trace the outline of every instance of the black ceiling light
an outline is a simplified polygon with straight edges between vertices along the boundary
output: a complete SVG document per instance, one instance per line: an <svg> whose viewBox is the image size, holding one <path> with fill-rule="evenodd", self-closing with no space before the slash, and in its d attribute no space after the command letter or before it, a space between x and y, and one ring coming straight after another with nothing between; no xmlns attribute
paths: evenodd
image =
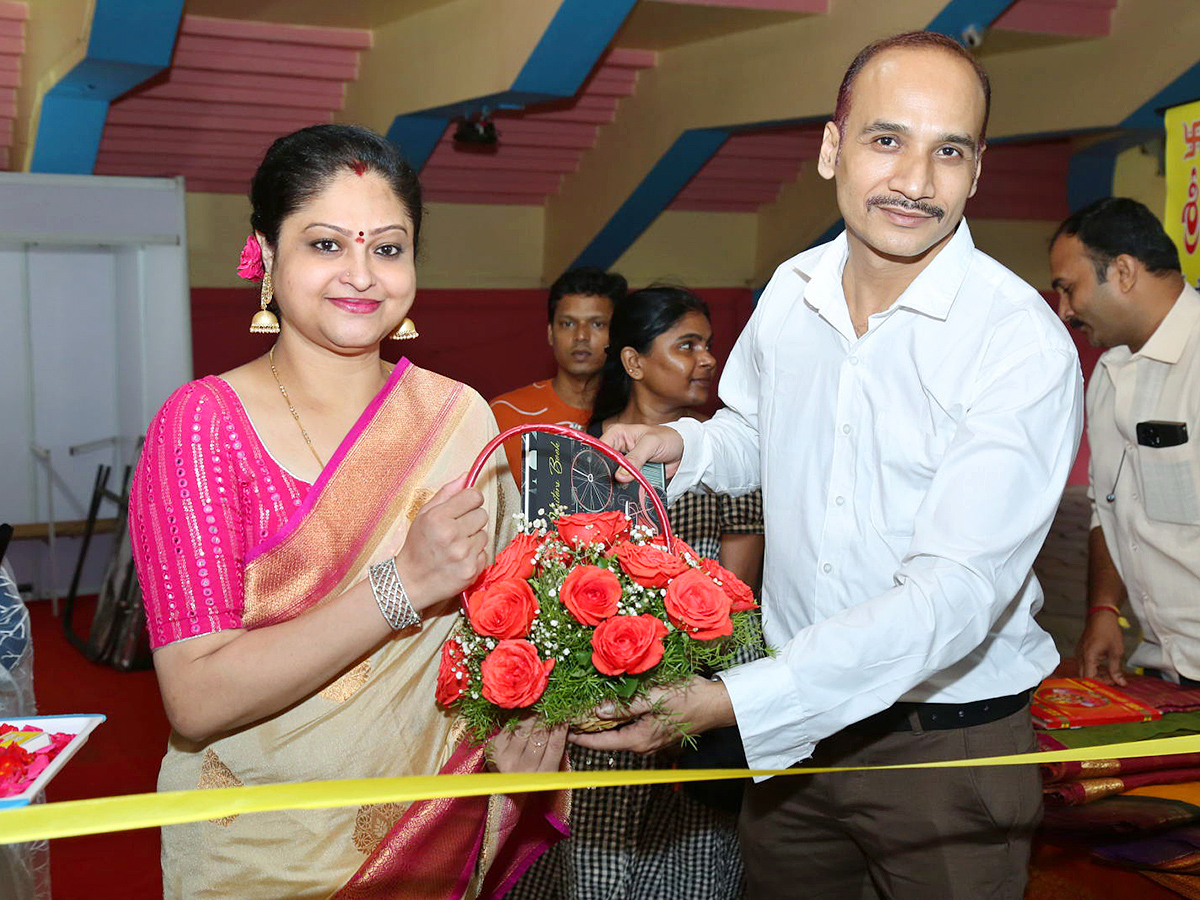
<svg viewBox="0 0 1200 900"><path fill-rule="evenodd" d="M484 113L475 118L465 117L459 120L453 136L454 149L469 152L495 152L499 148L498 132L493 121Z"/></svg>

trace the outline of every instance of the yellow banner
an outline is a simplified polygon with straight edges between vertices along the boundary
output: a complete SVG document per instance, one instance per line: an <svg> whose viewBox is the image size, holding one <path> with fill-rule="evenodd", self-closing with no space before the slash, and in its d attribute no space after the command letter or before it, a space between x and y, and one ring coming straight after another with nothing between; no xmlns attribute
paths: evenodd
<svg viewBox="0 0 1200 900"><path fill-rule="evenodd" d="M1166 230L1178 248L1184 276L1190 284L1200 286L1200 190L1198 175L1200 165L1200 100L1168 109L1165 114L1165 166L1166 198L1164 221Z"/></svg>
<svg viewBox="0 0 1200 900"><path fill-rule="evenodd" d="M250 813L289 809L312 809L457 797L627 785L716 780L739 777L804 775L863 770L856 768L795 768L780 770L710 769L685 770L587 771L561 773L494 773L313 782L130 795L42 804L0 811L0 844L154 827ZM1015 765L1140 757L1200 752L1200 734L1082 748L966 760L863 768L912 769Z"/></svg>

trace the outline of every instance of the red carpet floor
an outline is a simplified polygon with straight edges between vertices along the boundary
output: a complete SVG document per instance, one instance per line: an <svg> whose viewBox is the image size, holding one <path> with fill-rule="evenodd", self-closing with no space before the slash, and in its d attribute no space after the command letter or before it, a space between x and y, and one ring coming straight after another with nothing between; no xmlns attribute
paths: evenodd
<svg viewBox="0 0 1200 900"><path fill-rule="evenodd" d="M52 616L49 602L36 602L30 605L35 655L35 689L40 715L102 713L109 718L91 734L87 743L53 780L46 791L49 802L153 791L169 731L153 671L126 673L87 662L63 635L60 621ZM57 900L101 900L161 898L159 835L156 829L52 840L50 853L53 897ZM80 601L75 617L77 628L85 631L91 616L92 603Z"/></svg>

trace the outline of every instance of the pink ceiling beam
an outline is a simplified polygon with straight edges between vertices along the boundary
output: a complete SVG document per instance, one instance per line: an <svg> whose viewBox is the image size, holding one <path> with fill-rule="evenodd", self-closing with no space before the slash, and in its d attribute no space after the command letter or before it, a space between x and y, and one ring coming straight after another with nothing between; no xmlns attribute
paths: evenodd
<svg viewBox="0 0 1200 900"><path fill-rule="evenodd" d="M25 44L25 22L28 16L27 4L0 0L0 169L8 169L10 164L10 149L13 136L13 123L16 113L16 89L20 83L20 66Z"/></svg>
<svg viewBox="0 0 1200 900"><path fill-rule="evenodd" d="M993 23L993 27L1006 30L1073 37L1103 37L1110 33L1111 15L1119 0L1017 0Z"/></svg>
<svg viewBox="0 0 1200 900"><path fill-rule="evenodd" d="M782 186L795 180L803 161L814 158L819 151L823 123L811 123L798 126L733 134L667 208L674 209L728 211L734 208L757 208L776 199Z"/></svg>
<svg viewBox="0 0 1200 900"><path fill-rule="evenodd" d="M615 48L600 62L574 98L546 103L518 111L497 113L494 120L501 140L495 153L469 153L455 150L452 138L454 127L449 128L421 172L429 200L444 202L540 205L560 188L563 174L576 170L582 152L593 147L598 127L612 122L619 100L635 92L638 70L656 65L657 56L654 52Z"/></svg>
<svg viewBox="0 0 1200 900"><path fill-rule="evenodd" d="M371 32L367 30L351 29L322 28L249 22L241 20L228 20L189 15L183 18L179 30L180 38L193 35L228 38L261 42L309 45L323 47L337 47L355 50L365 50L371 48Z"/></svg>
<svg viewBox="0 0 1200 900"><path fill-rule="evenodd" d="M243 191L263 150L275 136L304 126L330 121L343 103L346 80L357 77L359 52L371 46L371 34L364 30L318 28L184 16L170 70L164 76L111 104L95 171L99 174L157 175L183 174L193 189Z"/></svg>
<svg viewBox="0 0 1200 900"><path fill-rule="evenodd" d="M446 191L435 195L430 195L426 198L434 202L466 204L497 205L495 204L510 205L540 206L545 202L546 196L540 193L516 194L502 194L482 192Z"/></svg>

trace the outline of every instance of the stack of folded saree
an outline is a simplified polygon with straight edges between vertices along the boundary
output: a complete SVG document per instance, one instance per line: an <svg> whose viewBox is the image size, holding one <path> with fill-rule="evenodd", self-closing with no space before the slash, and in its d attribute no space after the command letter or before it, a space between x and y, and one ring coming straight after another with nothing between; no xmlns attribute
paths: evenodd
<svg viewBox="0 0 1200 900"><path fill-rule="evenodd" d="M1136 870L1182 896L1200 899L1200 753L1046 764L1042 766L1046 812L1044 826L1047 831L1085 844L1093 860ZM1157 720L1038 732L1039 750L1087 747L1200 733L1200 690L1188 689L1155 678L1129 675L1127 686L1110 688L1163 713Z"/></svg>

